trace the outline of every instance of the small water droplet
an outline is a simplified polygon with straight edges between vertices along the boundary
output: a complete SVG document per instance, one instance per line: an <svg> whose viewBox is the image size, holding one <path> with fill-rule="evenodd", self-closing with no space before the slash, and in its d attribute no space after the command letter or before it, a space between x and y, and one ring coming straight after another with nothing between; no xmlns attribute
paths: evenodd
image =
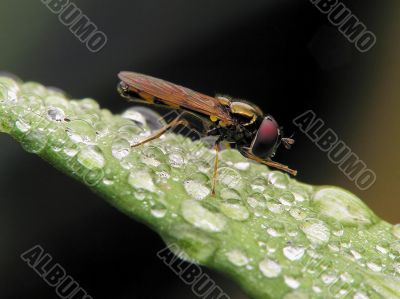
<svg viewBox="0 0 400 299"><path fill-rule="evenodd" d="M142 126L145 126L146 124L146 120L144 116L142 114L135 110L131 108L129 109L128 109L120 116L122 117L130 120Z"/></svg>
<svg viewBox="0 0 400 299"><path fill-rule="evenodd" d="M182 215L184 219L196 227L205 231L212 232L221 232L225 228L226 222L225 217L220 214L212 212L201 205L198 201L192 200L187 200L182 203Z"/></svg>
<svg viewBox="0 0 400 299"><path fill-rule="evenodd" d="M160 203L155 203L157 204L152 205L151 209L151 213L154 217L158 218L162 218L165 217L166 213L167 213L167 209L164 204Z"/></svg>
<svg viewBox="0 0 400 299"><path fill-rule="evenodd" d="M269 182L277 188L283 189L287 188L287 187L289 183L289 179L287 175L277 171L273 171L269 173L268 178Z"/></svg>
<svg viewBox="0 0 400 299"><path fill-rule="evenodd" d="M282 204L286 206L292 206L295 200L294 195L292 193L288 192L284 192L279 196L278 201Z"/></svg>
<svg viewBox="0 0 400 299"><path fill-rule="evenodd" d="M81 120L73 120L67 124L67 126L66 131L71 140L77 143L93 144L96 138L96 133L92 126L85 121Z"/></svg>
<svg viewBox="0 0 400 299"><path fill-rule="evenodd" d="M121 138L117 138L113 140L112 145L112 154L116 159L121 160L130 154L131 147L129 143L126 139Z"/></svg>
<svg viewBox="0 0 400 299"><path fill-rule="evenodd" d="M147 171L143 170L137 170L139 171L131 172L128 179L128 183L133 187L136 189L142 190L146 190L151 192L155 192L155 187L152 176Z"/></svg>
<svg viewBox="0 0 400 299"><path fill-rule="evenodd" d="M285 274L284 278L285 284L289 287L293 289L297 289L300 285L300 282L294 278L289 276L286 276Z"/></svg>
<svg viewBox="0 0 400 299"><path fill-rule="evenodd" d="M338 278L336 272L331 271L333 272L328 271L321 274L321 279L325 284L329 285L335 282Z"/></svg>
<svg viewBox="0 0 400 299"><path fill-rule="evenodd" d="M330 231L328 227L325 222L322 221L314 218L307 218L301 226L301 228L308 238L312 244L316 245L320 245L324 244L328 242L330 238Z"/></svg>
<svg viewBox="0 0 400 299"><path fill-rule="evenodd" d="M59 108L51 107L50 107L47 112L47 114L48 118L54 121L63 121L65 118L65 114L63 110Z"/></svg>
<svg viewBox="0 0 400 299"><path fill-rule="evenodd" d="M366 264L369 269L375 272L380 272L382 270L382 266L380 262L376 260L371 261L367 262L367 264Z"/></svg>
<svg viewBox="0 0 400 299"><path fill-rule="evenodd" d="M353 295L353 299L369 299L369 297L365 294L361 292L356 292L354 296Z"/></svg>
<svg viewBox="0 0 400 299"><path fill-rule="evenodd" d="M288 243L283 249L283 253L285 256L287 258L292 261L300 260L304 255L305 251L305 248L302 246L296 246L290 243Z"/></svg>
<svg viewBox="0 0 400 299"><path fill-rule="evenodd" d="M43 151L46 146L47 142L47 138L44 133L44 132L37 130L33 131L32 131L25 135L21 142L22 147L28 152L31 153L38 154Z"/></svg>
<svg viewBox="0 0 400 299"><path fill-rule="evenodd" d="M230 262L235 265L240 267L243 266L247 265L249 263L249 259L242 251L238 250L231 250L225 254Z"/></svg>
<svg viewBox="0 0 400 299"><path fill-rule="evenodd" d="M298 208L291 208L289 211L289 213L294 219L299 220L304 220L307 216L307 212L305 210Z"/></svg>
<svg viewBox="0 0 400 299"><path fill-rule="evenodd" d="M105 165L105 159L103 154L100 148L96 146L86 146L81 149L78 155L78 162L83 166L88 169L92 170L97 168L103 168Z"/></svg>
<svg viewBox="0 0 400 299"><path fill-rule="evenodd" d="M227 167L223 167L218 170L218 180L221 184L221 185L234 189L239 190L243 188L243 181L241 175L235 170L231 168Z"/></svg>
<svg viewBox="0 0 400 299"><path fill-rule="evenodd" d="M259 269L262 273L265 276L269 278L274 278L279 276L282 271L280 264L270 259L266 258L260 262L259 265Z"/></svg>
<svg viewBox="0 0 400 299"><path fill-rule="evenodd" d="M238 162L234 164L234 167L239 170L245 171L249 169L250 167L250 163L248 162Z"/></svg>
<svg viewBox="0 0 400 299"><path fill-rule="evenodd" d="M187 193L193 198L197 200L201 200L208 196L211 192L210 188L209 188L202 183L196 180L189 180L184 182L184 187Z"/></svg>
<svg viewBox="0 0 400 299"><path fill-rule="evenodd" d="M169 154L169 162L171 166L171 167L176 168L180 168L184 165L185 161L184 156L179 152L174 152Z"/></svg>
<svg viewBox="0 0 400 299"><path fill-rule="evenodd" d="M141 162L145 164L154 168L160 167L158 166L165 161L165 156L162 150L159 148L155 146L149 146L144 149L143 149L141 157Z"/></svg>
<svg viewBox="0 0 400 299"><path fill-rule="evenodd" d="M16 129L20 131L21 133L25 133L29 131L31 128L29 124L24 121L25 120L19 119L21 120L17 120L15 124Z"/></svg>
<svg viewBox="0 0 400 299"><path fill-rule="evenodd" d="M240 201L234 200L230 200L220 204L220 211L230 218L234 220L240 221L244 221L248 219L250 214L247 208L240 203Z"/></svg>

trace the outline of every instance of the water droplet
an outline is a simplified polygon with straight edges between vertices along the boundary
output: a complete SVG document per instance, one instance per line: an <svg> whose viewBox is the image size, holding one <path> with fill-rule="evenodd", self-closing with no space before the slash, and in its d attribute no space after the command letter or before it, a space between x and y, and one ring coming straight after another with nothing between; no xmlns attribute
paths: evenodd
<svg viewBox="0 0 400 299"><path fill-rule="evenodd" d="M375 247L378 252L385 255L389 252L388 251L385 247L379 245L375 245L377 246Z"/></svg>
<svg viewBox="0 0 400 299"><path fill-rule="evenodd" d="M278 203L275 201L268 201L267 203L267 207L270 212L277 214L279 214L283 213L285 209L284 209L283 205Z"/></svg>
<svg viewBox="0 0 400 299"><path fill-rule="evenodd" d="M259 177L252 180L251 185L252 190L256 192L260 192L261 193L265 191L266 187L267 184L265 179L263 177Z"/></svg>
<svg viewBox="0 0 400 299"><path fill-rule="evenodd" d="M220 197L225 200L229 200L234 199L239 200L241 199L240 195L236 190L228 188L223 188L220 192Z"/></svg>
<svg viewBox="0 0 400 299"><path fill-rule="evenodd" d="M353 249L351 250L350 251L350 252L356 260L362 259L362 255L357 251Z"/></svg>
<svg viewBox="0 0 400 299"><path fill-rule="evenodd" d="M21 133L25 133L29 131L31 129L30 125L23 120L24 119L19 119L21 120L17 120L15 124L16 129L20 131Z"/></svg>
<svg viewBox="0 0 400 299"><path fill-rule="evenodd" d="M211 192L210 188L209 188L202 183L196 180L189 180L184 182L184 187L187 193L193 198L197 200L201 200L208 196Z"/></svg>
<svg viewBox="0 0 400 299"><path fill-rule="evenodd" d="M146 124L146 120L144 116L142 114L135 110L131 108L129 109L128 109L120 116L122 117L130 120L136 123L142 125L140 126L145 126Z"/></svg>
<svg viewBox="0 0 400 299"><path fill-rule="evenodd" d="M164 204L160 203L155 203L151 208L151 213L154 217L158 218L162 218L166 215L167 211L167 209Z"/></svg>
<svg viewBox="0 0 400 299"><path fill-rule="evenodd" d="M247 265L249 263L249 259L242 251L238 250L234 250L230 251L225 254L230 262L235 265L240 267L243 266Z"/></svg>
<svg viewBox="0 0 400 299"><path fill-rule="evenodd" d="M182 154L179 152L173 152L169 154L169 162L171 166L171 167L176 168L181 168L184 164L185 162L183 154Z"/></svg>
<svg viewBox="0 0 400 299"><path fill-rule="evenodd" d="M307 212L305 210L298 208L291 208L289 211L289 213L294 219L299 220L304 220L307 216Z"/></svg>
<svg viewBox="0 0 400 299"><path fill-rule="evenodd" d="M223 167L218 170L218 181L219 181L221 185L234 189L239 190L243 188L243 183L241 175L235 170L231 168L227 167Z"/></svg>
<svg viewBox="0 0 400 299"><path fill-rule="evenodd" d="M98 168L103 168L105 165L105 159L102 152L100 148L96 146L86 146L81 149L78 155L78 162L83 166L88 169L92 170Z"/></svg>
<svg viewBox="0 0 400 299"><path fill-rule="evenodd" d="M155 168L159 167L161 163L165 161L165 156L162 150L159 148L155 146L149 146L144 149L143 149L141 157L141 162L147 165Z"/></svg>
<svg viewBox="0 0 400 299"><path fill-rule="evenodd" d="M397 224L392 227L392 232L395 237L399 239L400 239L400 224Z"/></svg>
<svg viewBox="0 0 400 299"><path fill-rule="evenodd" d="M283 249L283 253L285 256L287 258L292 261L300 260L304 255L305 251L305 248L302 246L296 246L290 243L288 243Z"/></svg>
<svg viewBox="0 0 400 299"><path fill-rule="evenodd" d="M146 190L151 192L155 192L155 187L152 176L146 171L144 170L137 170L139 171L131 172L128 179L128 182L133 188L141 190Z"/></svg>
<svg viewBox="0 0 400 299"><path fill-rule="evenodd" d="M289 179L287 175L283 173L277 171L273 171L269 173L268 178L269 182L277 188L283 189L287 188L287 187L289 183Z"/></svg>
<svg viewBox="0 0 400 299"><path fill-rule="evenodd" d="M202 206L198 201L192 200L187 200L182 203L182 215L184 219L196 227L205 231L212 232L219 232L223 230L226 224L226 218L220 214L214 213L207 209Z"/></svg>
<svg viewBox="0 0 400 299"><path fill-rule="evenodd" d="M337 274L334 272L333 271L331 272L328 271L321 274L321 279L325 284L329 285L335 282L338 278Z"/></svg>
<svg viewBox="0 0 400 299"><path fill-rule="evenodd" d="M239 170L245 171L249 169L250 167L250 163L248 162L238 162L234 164L234 167Z"/></svg>
<svg viewBox="0 0 400 299"><path fill-rule="evenodd" d="M59 108L50 107L47 112L47 114L48 118L54 121L63 121L65 118L65 114L63 110Z"/></svg>
<svg viewBox="0 0 400 299"><path fill-rule="evenodd" d="M279 276L282 270L280 264L270 259L266 258L264 260L259 263L259 269L262 273L265 276L269 278L274 278Z"/></svg>
<svg viewBox="0 0 400 299"><path fill-rule="evenodd" d="M307 218L301 226L301 228L308 238L312 244L317 245L321 245L328 242L330 238L330 231L327 225L323 221L313 218Z"/></svg>
<svg viewBox="0 0 400 299"><path fill-rule="evenodd" d="M292 206L295 200L294 195L292 193L288 192L284 192L279 196L278 201L282 204L286 206Z"/></svg>
<svg viewBox="0 0 400 299"><path fill-rule="evenodd" d="M38 154L43 151L46 146L47 142L47 139L44 133L44 132L37 130L29 132L27 135L25 135L21 142L22 147L28 152L31 153Z"/></svg>
<svg viewBox="0 0 400 299"><path fill-rule="evenodd" d="M247 208L241 204L240 205L240 201L232 200L231 201L227 201L221 204L220 207L221 212L223 213L230 218L239 221L243 221L248 219L250 214Z"/></svg>
<svg viewBox="0 0 400 299"><path fill-rule="evenodd" d="M87 122L80 120L73 120L67 124L67 130L66 128L67 133L71 140L77 143L93 144L96 138L96 133L92 126L87 123Z"/></svg>
<svg viewBox="0 0 400 299"><path fill-rule="evenodd" d="M320 212L325 216L338 221L343 224L352 225L368 225L373 223L375 216L363 202L353 194L347 191L334 187L328 187L326 188L322 188L317 192L315 194L313 199Z"/></svg>
<svg viewBox="0 0 400 299"><path fill-rule="evenodd" d="M353 295L353 299L369 299L369 297L365 294L361 292L356 292L354 296Z"/></svg>
<svg viewBox="0 0 400 299"><path fill-rule="evenodd" d="M289 287L293 289L297 289L300 285L300 282L294 278L289 276L286 276L285 274L284 278L285 284Z"/></svg>
<svg viewBox="0 0 400 299"><path fill-rule="evenodd" d="M126 139L121 138L117 138L113 140L112 145L112 154L116 159L121 160L130 154L131 147L129 143Z"/></svg>
<svg viewBox="0 0 400 299"><path fill-rule="evenodd" d="M284 233L285 227L282 223L276 222L278 223L271 223L269 227L267 228L267 232L270 236L275 237L280 237Z"/></svg>
<svg viewBox="0 0 400 299"><path fill-rule="evenodd" d="M379 261L374 259L374 260L367 262L367 264L366 264L368 268L375 272L380 272L382 270L382 266L380 262Z"/></svg>

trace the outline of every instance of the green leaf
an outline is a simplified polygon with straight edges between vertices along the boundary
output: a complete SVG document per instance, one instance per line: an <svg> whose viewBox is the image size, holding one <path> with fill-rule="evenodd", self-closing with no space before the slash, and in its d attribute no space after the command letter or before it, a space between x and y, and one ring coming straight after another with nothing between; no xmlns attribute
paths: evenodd
<svg viewBox="0 0 400 299"><path fill-rule="evenodd" d="M340 188L328 186L317 187L301 183L281 172L273 171L262 165L251 163L234 150L221 151L216 197L211 197L210 182L213 166L214 153L201 142L170 133L145 145L133 148L129 146L151 133L141 114L132 110L120 115L114 115L91 99L69 100L62 93L48 89L37 83L18 83L3 76L0 80L0 129L19 141L26 151L37 154L60 170L83 183L127 215L146 224L159 234L167 244L176 244L188 259L225 273L235 280L252 298L400 298L400 227L391 225L381 220L354 195Z"/></svg>

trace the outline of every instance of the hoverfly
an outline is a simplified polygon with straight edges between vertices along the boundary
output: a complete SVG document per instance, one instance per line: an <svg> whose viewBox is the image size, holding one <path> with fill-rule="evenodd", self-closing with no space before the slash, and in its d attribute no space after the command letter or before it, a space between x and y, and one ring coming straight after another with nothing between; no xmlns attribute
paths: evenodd
<svg viewBox="0 0 400 299"><path fill-rule="evenodd" d="M287 166L271 160L281 143L289 150L294 143L294 139L283 137L282 130L272 116L265 114L254 104L240 100L231 99L225 96L211 97L157 78L137 73L124 71L117 74L121 81L118 86L119 94L130 101L160 105L166 107L182 110L184 112L169 123L153 133L153 134L132 147L142 145L163 135L166 131L179 125L185 125L189 123L182 117L183 113L189 113L203 120L205 125L205 136L216 136L215 147L216 152L212 184L212 192L214 196L216 182L220 144L223 141L239 151L246 158L289 173L295 176L297 171L291 169ZM140 96L141 100L136 97Z"/></svg>

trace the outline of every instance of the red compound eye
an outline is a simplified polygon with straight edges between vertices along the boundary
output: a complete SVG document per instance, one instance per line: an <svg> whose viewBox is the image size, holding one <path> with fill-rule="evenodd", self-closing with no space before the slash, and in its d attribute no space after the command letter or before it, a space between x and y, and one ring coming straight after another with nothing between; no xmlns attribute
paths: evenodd
<svg viewBox="0 0 400 299"><path fill-rule="evenodd" d="M252 150L253 154L259 157L263 158L267 158L274 155L276 149L279 145L280 137L280 132L279 127L275 119L270 116L265 117L260 126L257 133L252 145Z"/></svg>

